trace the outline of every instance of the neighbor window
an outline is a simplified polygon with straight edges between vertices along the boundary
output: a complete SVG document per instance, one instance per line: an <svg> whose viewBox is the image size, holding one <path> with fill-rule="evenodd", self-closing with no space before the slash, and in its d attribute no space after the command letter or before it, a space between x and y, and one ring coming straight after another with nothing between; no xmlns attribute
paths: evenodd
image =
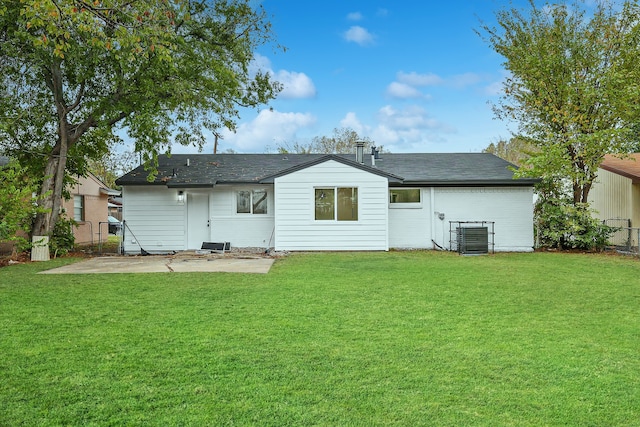
<svg viewBox="0 0 640 427"><path fill-rule="evenodd" d="M85 217L85 215L84 196L80 195L75 195L74 198L74 220L77 221L84 221Z"/></svg>
<svg viewBox="0 0 640 427"><path fill-rule="evenodd" d="M390 204L415 203L420 203L420 189L390 189L389 193L390 195Z"/></svg>
<svg viewBox="0 0 640 427"><path fill-rule="evenodd" d="M241 190L237 192L237 213L260 214L267 214L267 190Z"/></svg>
<svg viewBox="0 0 640 427"><path fill-rule="evenodd" d="M315 188L315 220L321 220L354 221L358 221L358 189L354 187L336 187L332 188Z"/></svg>

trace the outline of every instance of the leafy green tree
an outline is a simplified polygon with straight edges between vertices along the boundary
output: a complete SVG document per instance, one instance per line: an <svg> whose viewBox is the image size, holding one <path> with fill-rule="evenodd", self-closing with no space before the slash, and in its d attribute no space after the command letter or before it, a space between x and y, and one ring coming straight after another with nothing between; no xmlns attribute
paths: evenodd
<svg viewBox="0 0 640 427"><path fill-rule="evenodd" d="M251 71L250 65L256 47L273 42L273 35L265 11L250 0L93 0L5 0L0 5L0 141L7 141L6 151L44 177L39 192L45 212L36 216L32 232L38 235L51 235L57 220L66 176L86 173L89 160L101 159L119 139L118 134L125 129L153 176L159 152L170 151L172 143L202 147L205 141L203 129L217 130L225 127L234 131L240 107L257 107L273 99L281 88L279 83L272 81L269 74Z"/></svg>
<svg viewBox="0 0 640 427"><path fill-rule="evenodd" d="M8 240L17 242L19 246L26 246L26 240L17 232L21 231L28 232L31 225L31 221L38 209L33 193L37 190L37 183L29 177L26 169L22 167L14 160L3 166L0 166L0 241L4 241Z"/></svg>
<svg viewBox="0 0 640 427"><path fill-rule="evenodd" d="M536 148L524 139L515 137L508 140L501 139L494 143L489 143L491 144L481 151L485 153L490 153L510 162L517 166L523 166L526 161L536 149Z"/></svg>
<svg viewBox="0 0 640 427"><path fill-rule="evenodd" d="M289 144L284 144L277 147L278 153L292 153L307 154L311 153L332 154L346 154L355 153L356 143L357 141L365 142L365 151L369 150L375 144L367 137L360 137L357 132L350 128L334 128L332 136L317 136L313 138L311 143L307 144L294 143L293 145ZM377 147L380 149L383 147Z"/></svg>
<svg viewBox="0 0 640 427"><path fill-rule="evenodd" d="M88 169L105 184L110 188L117 188L115 181L118 177L140 165L140 156L132 151L128 150L123 152L110 152L104 155L99 159L90 159L88 163Z"/></svg>
<svg viewBox="0 0 640 427"><path fill-rule="evenodd" d="M494 111L497 118L512 120L519 124L518 137L536 148L518 174L542 178L539 203L554 203L569 204L575 211L574 218L587 218L589 192L596 177L598 168L606 153L626 153L633 150L636 125L640 116L638 68L640 33L638 24L640 16L637 2L626 1L620 10L615 9L611 3L606 1L599 2L590 11L585 1L577 0L570 4L547 4L539 8L530 0L528 12L512 8L497 12L497 27L482 24L479 33L495 51L504 57L504 65L510 74L503 83L503 94ZM553 221L541 221L549 225Z"/></svg>

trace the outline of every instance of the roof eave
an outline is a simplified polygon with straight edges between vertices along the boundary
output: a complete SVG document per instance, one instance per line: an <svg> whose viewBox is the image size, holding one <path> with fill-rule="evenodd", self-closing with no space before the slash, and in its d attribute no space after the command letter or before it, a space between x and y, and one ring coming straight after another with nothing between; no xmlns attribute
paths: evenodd
<svg viewBox="0 0 640 427"><path fill-rule="evenodd" d="M602 164L601 163L600 168L612 173L625 177L632 180L634 184L636 184L640 182L640 176L623 170L613 166Z"/></svg>
<svg viewBox="0 0 640 427"><path fill-rule="evenodd" d="M533 186L542 180L538 179L505 179L503 180L417 180L413 181L405 180L401 186L414 186L423 187L427 186L440 187L475 187L498 186L525 187Z"/></svg>
<svg viewBox="0 0 640 427"><path fill-rule="evenodd" d="M167 188L174 188L178 189L185 188L183 189L190 188L213 188L217 185L215 181L213 182L200 183L188 182L167 182L166 184Z"/></svg>

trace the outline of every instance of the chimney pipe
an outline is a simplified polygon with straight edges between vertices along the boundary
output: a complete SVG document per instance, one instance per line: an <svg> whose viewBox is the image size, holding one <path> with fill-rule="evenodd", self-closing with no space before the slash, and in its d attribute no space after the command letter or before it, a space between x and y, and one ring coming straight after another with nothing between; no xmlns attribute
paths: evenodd
<svg viewBox="0 0 640 427"><path fill-rule="evenodd" d="M375 166L376 154L377 151L375 146L371 146L371 165L374 166Z"/></svg>
<svg viewBox="0 0 640 427"><path fill-rule="evenodd" d="M360 163L364 163L364 149L365 143L362 141L357 141L356 144L356 161Z"/></svg>

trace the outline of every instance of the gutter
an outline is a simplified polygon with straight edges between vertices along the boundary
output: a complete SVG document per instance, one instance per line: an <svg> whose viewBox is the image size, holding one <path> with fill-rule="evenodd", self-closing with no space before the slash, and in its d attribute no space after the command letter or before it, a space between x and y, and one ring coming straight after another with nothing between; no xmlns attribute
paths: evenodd
<svg viewBox="0 0 640 427"><path fill-rule="evenodd" d="M403 187L415 186L418 187L483 187L490 186L513 187L525 187L532 186L541 181L540 179L519 179L517 180L509 179L503 180L484 180L480 181L458 180L437 180L415 181L410 181L406 180L401 184L395 184L390 182L390 186Z"/></svg>

